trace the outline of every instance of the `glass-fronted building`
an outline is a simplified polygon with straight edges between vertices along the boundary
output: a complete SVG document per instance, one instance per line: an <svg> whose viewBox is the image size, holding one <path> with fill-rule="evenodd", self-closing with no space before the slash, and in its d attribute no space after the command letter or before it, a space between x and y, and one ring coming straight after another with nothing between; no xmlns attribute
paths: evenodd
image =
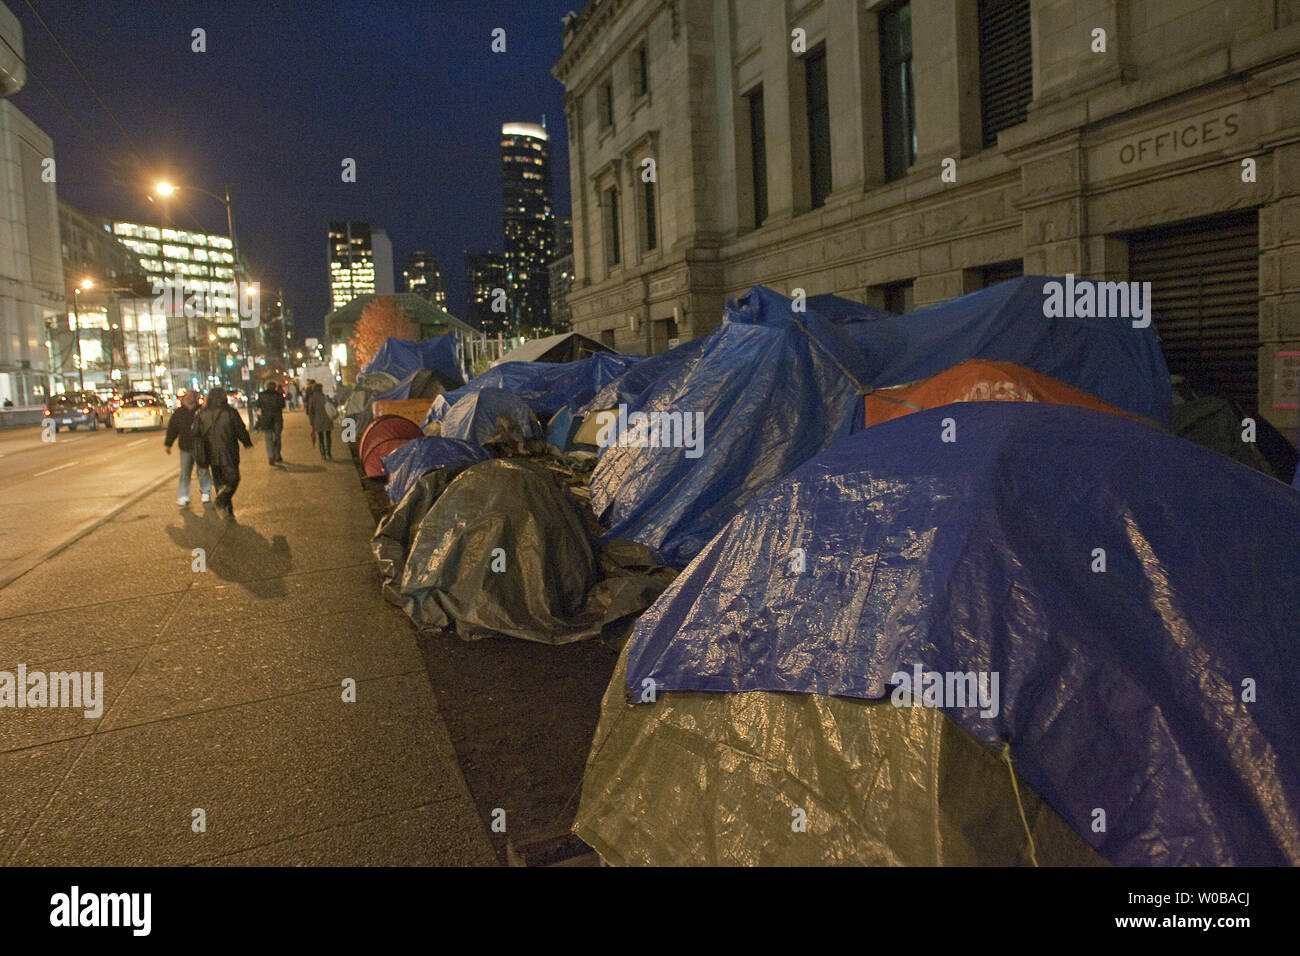
<svg viewBox="0 0 1300 956"><path fill-rule="evenodd" d="M171 391L239 380L242 332L237 309L221 308L220 303L238 303L233 244L229 237L116 220L112 225L113 235L136 255L151 283L172 286L180 276L184 295L162 298L112 297L98 309L82 314L82 355L87 363L108 364L115 385L120 388L151 387ZM88 355L85 331L89 324L103 321L106 356ZM186 304L201 306L195 315L185 316Z"/></svg>
<svg viewBox="0 0 1300 956"><path fill-rule="evenodd" d="M360 222L331 221L329 225L329 259L332 311L342 308L358 296L376 293L376 270L370 223ZM391 284L391 251L389 257L389 272Z"/></svg>
<svg viewBox="0 0 1300 956"><path fill-rule="evenodd" d="M507 334L547 335L551 333L549 281L549 264L556 257L549 162L549 138L544 127L537 124L513 122L502 125L503 194L509 315L512 324Z"/></svg>

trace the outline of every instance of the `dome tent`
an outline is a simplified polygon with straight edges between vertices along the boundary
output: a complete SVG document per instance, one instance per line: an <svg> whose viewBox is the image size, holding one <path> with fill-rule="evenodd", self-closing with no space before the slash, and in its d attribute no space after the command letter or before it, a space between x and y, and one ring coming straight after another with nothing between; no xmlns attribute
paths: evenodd
<svg viewBox="0 0 1300 956"><path fill-rule="evenodd" d="M663 700L675 693L813 695L891 702L908 673L1000 674L1001 699L989 710L941 701L943 714L995 756L1008 742L1016 771L1079 836L1110 862L1121 865L1297 864L1300 858L1294 822L1300 815L1300 732L1287 687L1300 662L1294 631L1294 585L1300 578L1300 499L1287 487L1197 446L1127 418L1067 405L979 401L920 411L855 434L797 469L731 521L640 620L628 644L625 695L634 701L650 680ZM773 722L789 748L817 728ZM1104 832L1090 826L1096 807L1108 809ZM954 419L956 442L940 440L946 418ZM669 734L657 746L678 753L684 743ZM644 792L617 795L621 807L647 798ZM1242 677L1253 680L1257 696L1242 700ZM707 841L709 835L679 830L675 839ZM796 547L807 552L803 570L790 565ZM712 740L724 727L700 730Z"/></svg>

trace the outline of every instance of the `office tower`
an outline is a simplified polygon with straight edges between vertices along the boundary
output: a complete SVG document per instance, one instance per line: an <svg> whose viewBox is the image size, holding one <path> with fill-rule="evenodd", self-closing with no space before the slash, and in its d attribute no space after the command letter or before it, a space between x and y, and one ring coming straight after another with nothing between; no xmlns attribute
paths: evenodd
<svg viewBox="0 0 1300 956"><path fill-rule="evenodd" d="M513 320L508 310L509 290L507 286L507 270L506 257L498 253L467 254L466 259L467 282L469 293L468 316L471 324L487 333L511 335ZM504 292L507 311L493 311L492 307L498 288Z"/></svg>
<svg viewBox="0 0 1300 956"><path fill-rule="evenodd" d="M547 132L543 126L529 123L505 123L502 128L503 193L509 316L513 331L531 336L549 334L551 330L548 266L555 256Z"/></svg>
<svg viewBox="0 0 1300 956"><path fill-rule="evenodd" d="M422 250L418 250L407 255L403 269L403 279L404 291L416 293L441 308L447 309L447 302L444 277L437 258Z"/></svg>
<svg viewBox="0 0 1300 956"><path fill-rule="evenodd" d="M370 224L362 222L331 221L329 227L329 260L332 309L337 310L359 295L376 293L375 263ZM391 245L389 251L389 273L391 286Z"/></svg>

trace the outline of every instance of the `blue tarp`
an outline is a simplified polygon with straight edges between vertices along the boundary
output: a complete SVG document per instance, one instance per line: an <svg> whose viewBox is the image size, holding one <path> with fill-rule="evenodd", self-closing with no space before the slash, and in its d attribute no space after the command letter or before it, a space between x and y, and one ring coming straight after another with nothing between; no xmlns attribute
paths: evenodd
<svg viewBox="0 0 1300 956"><path fill-rule="evenodd" d="M542 437L541 429L527 404L513 393L500 388L478 390L459 399L447 412L441 423L442 436L483 444L491 440L496 430L497 417L504 415L517 424L525 439Z"/></svg>
<svg viewBox="0 0 1300 956"><path fill-rule="evenodd" d="M792 312L790 300L764 287L755 287L737 302L728 304L724 324L709 337L694 364L669 373L641 395L636 405L642 412L672 412L681 424L693 423L696 447L650 447L668 436L653 435L643 447L631 443L607 447L593 473L590 488L593 508L609 525L608 537L634 539L656 550L667 563L681 568L742 505L787 472L851 430L855 420L862 420L861 381L868 371L861 351L833 324L810 312Z"/></svg>
<svg viewBox="0 0 1300 956"><path fill-rule="evenodd" d="M603 387L584 405L577 410L581 413L615 408L622 404L627 405L630 411L640 407L638 399L652 386L669 379L682 376L692 368L709 340L709 336L689 341L665 352L647 358L633 366L616 379Z"/></svg>
<svg viewBox="0 0 1300 956"><path fill-rule="evenodd" d="M548 420L560 409L566 407L576 408L584 404L601 388L618 377L640 360L641 356L629 356L610 353L600 353L566 363L532 362L506 362L492 368L475 378L468 384L446 394L446 400L454 406L461 398L484 389L506 389L521 398L542 421ZM432 409L425 423L440 420Z"/></svg>
<svg viewBox="0 0 1300 956"><path fill-rule="evenodd" d="M869 354L874 371L870 384L877 388L919 381L973 358L1013 362L1038 371L1168 427L1170 422L1171 389L1168 370L1156 336L1160 303L1154 303L1152 324L1136 329L1129 318L1045 318L1046 283L1067 281L1059 277L1029 276L1010 280L983 290L899 316L833 297L814 297L808 304L820 301L850 337ZM1097 281L1074 279L1073 289L1092 288L1094 302L1099 296Z"/></svg>
<svg viewBox="0 0 1300 956"><path fill-rule="evenodd" d="M867 389L919 381L971 358L1016 362L1167 426L1170 419L1170 378L1152 325L1135 329L1130 318L1045 318L1046 288L1049 277L1024 277L902 316L833 296L813 296L805 313L793 313L789 299L757 286L738 302L728 304L723 324L712 335L646 361L586 405L587 411L613 407L634 394L627 411L704 413L706 450L698 461L686 457L682 449L624 448L604 452L592 480L592 502L597 514L611 523L611 534L649 544L667 563L682 567L745 501L845 432L848 384L855 379ZM811 366L800 357L814 354L799 328L811 329L821 358ZM797 351L785 356L770 337L779 331ZM1073 289L1092 288L1097 301L1097 282L1075 279ZM824 406L827 387L835 393L833 408ZM643 374L651 383L638 393ZM859 405L852 427L862 420Z"/></svg>
<svg viewBox="0 0 1300 956"><path fill-rule="evenodd" d="M565 407L558 411L547 424L546 431L546 440L549 445L562 452L569 449L571 440L581 420L576 417L572 409Z"/></svg>
<svg viewBox="0 0 1300 956"><path fill-rule="evenodd" d="M375 356L362 370L358 378L358 383L369 389L377 400L397 400L410 398L411 383L420 372L426 369L436 372L452 386L461 385L464 381L457 357L457 337L453 332L417 343L399 338L388 338Z"/></svg>
<svg viewBox="0 0 1300 956"><path fill-rule="evenodd" d="M1007 738L1017 770L1084 839L1115 864L1300 864L1300 717L1293 684L1300 667L1294 600L1300 569L1300 496L1273 479L1139 422L1072 406L991 402L943 406L887 422L848 438L800 467L734 519L639 621L628 647L627 680L636 700L649 677L660 691L768 691L883 698L919 665L927 672L999 674L998 712L945 705L946 714L995 751ZM940 440L947 417L955 421L955 442ZM1096 807L1106 812L1105 832L1093 832Z"/></svg>
<svg viewBox="0 0 1300 956"><path fill-rule="evenodd" d="M898 315L887 310L863 304L831 294L811 296L806 300L809 310L838 325L848 326L868 320L895 319Z"/></svg>
<svg viewBox="0 0 1300 956"><path fill-rule="evenodd" d="M452 438L425 436L407 442L381 459L388 478L387 493L393 503L400 502L420 478L428 472L446 466L465 465L485 460L492 456L481 445Z"/></svg>

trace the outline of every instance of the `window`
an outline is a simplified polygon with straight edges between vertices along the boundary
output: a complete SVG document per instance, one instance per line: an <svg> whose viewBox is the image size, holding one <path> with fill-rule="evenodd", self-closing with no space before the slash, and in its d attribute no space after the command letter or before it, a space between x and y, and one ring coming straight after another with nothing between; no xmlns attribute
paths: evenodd
<svg viewBox="0 0 1300 956"><path fill-rule="evenodd" d="M979 271L980 288L986 288L1023 275L1023 261L1018 259L983 266Z"/></svg>
<svg viewBox="0 0 1300 956"><path fill-rule="evenodd" d="M615 347L615 333L613 329L604 329L599 332L601 344L602 344L612 349Z"/></svg>
<svg viewBox="0 0 1300 956"><path fill-rule="evenodd" d="M598 91L598 112L600 129L604 131L612 127L614 122L612 86L612 80L606 80L600 87Z"/></svg>
<svg viewBox="0 0 1300 956"><path fill-rule="evenodd" d="M617 187L610 187L605 192L605 204L606 242L608 271L621 264L620 228L618 203L619 199Z"/></svg>
<svg viewBox="0 0 1300 956"><path fill-rule="evenodd" d="M817 208L823 205L832 188L829 104L827 80L826 48L822 47L804 57L806 101L809 143L811 208Z"/></svg>
<svg viewBox="0 0 1300 956"><path fill-rule="evenodd" d="M647 45L643 44L637 48L633 61L633 71L634 87L638 97L649 94L648 55Z"/></svg>
<svg viewBox="0 0 1300 956"><path fill-rule="evenodd" d="M644 215L643 251L654 251L657 247L657 221L655 204L656 200L655 185L654 181L647 181L642 184Z"/></svg>
<svg viewBox="0 0 1300 956"><path fill-rule="evenodd" d="M981 0L978 4L980 85L983 147L996 147L998 131L1020 124L1026 120L1028 104L1032 98L1032 53L1030 7L1029 0Z"/></svg>
<svg viewBox="0 0 1300 956"><path fill-rule="evenodd" d="M881 51L883 125L886 178L891 180L904 176L915 161L917 152L914 110L910 5L905 3L880 14L879 26Z"/></svg>
<svg viewBox="0 0 1300 956"><path fill-rule="evenodd" d="M884 309L901 315L913 311L913 280L906 280L882 286Z"/></svg>
<svg viewBox="0 0 1300 956"><path fill-rule="evenodd" d="M750 122L750 142L753 195L754 228L761 226L768 214L767 178L766 171L765 129L763 92L761 86L747 96Z"/></svg>
<svg viewBox="0 0 1300 956"><path fill-rule="evenodd" d="M653 340L650 347L652 352L672 347L670 343L678 339L678 328L675 318L669 317L667 318L654 320L652 327Z"/></svg>

